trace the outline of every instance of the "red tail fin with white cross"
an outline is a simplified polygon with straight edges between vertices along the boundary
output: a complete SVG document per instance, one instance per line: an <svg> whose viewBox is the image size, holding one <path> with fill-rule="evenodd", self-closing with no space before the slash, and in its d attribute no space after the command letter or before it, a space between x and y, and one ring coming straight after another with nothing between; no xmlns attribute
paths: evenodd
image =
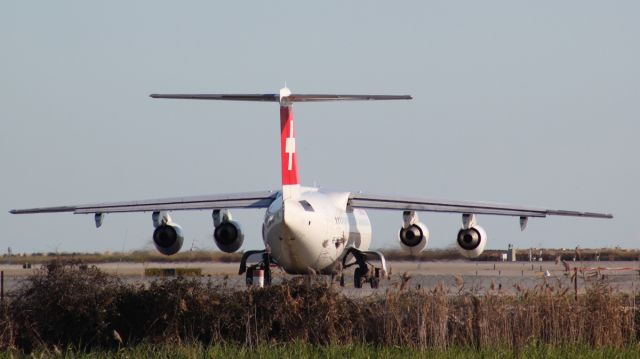
<svg viewBox="0 0 640 359"><path fill-rule="evenodd" d="M293 114L293 110L291 105L281 105L280 110L281 151L281 162L282 180L283 192L289 192L290 196L295 196L295 191L290 191L295 187L299 187L299 180L297 162L296 144ZM285 197L291 197L286 195L285 195Z"/></svg>

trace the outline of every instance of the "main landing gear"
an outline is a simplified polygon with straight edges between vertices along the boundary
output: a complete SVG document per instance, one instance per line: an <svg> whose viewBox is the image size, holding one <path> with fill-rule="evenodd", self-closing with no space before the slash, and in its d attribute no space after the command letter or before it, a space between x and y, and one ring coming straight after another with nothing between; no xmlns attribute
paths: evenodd
<svg viewBox="0 0 640 359"><path fill-rule="evenodd" d="M342 260L342 269L357 265L354 272L354 288L362 288L363 284L368 282L372 288L378 288L380 281L380 279L385 277L387 273L386 262L383 253L376 251L361 251L352 247L347 250ZM370 263L371 260L379 260L381 264L380 268ZM340 285L344 286L345 284L343 272L340 276ZM351 261L347 263L350 259Z"/></svg>
<svg viewBox="0 0 640 359"><path fill-rule="evenodd" d="M241 259L239 273L241 275L246 272L245 278L247 286L267 286L271 284L271 264L277 264L275 262L267 250L252 250L244 253ZM251 258L249 257L260 258L257 262L248 266L247 265L247 261Z"/></svg>

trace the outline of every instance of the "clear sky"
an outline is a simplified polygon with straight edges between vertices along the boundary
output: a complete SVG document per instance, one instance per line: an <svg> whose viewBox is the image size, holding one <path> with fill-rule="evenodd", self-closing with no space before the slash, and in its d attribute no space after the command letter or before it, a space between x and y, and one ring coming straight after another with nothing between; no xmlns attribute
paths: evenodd
<svg viewBox="0 0 640 359"><path fill-rule="evenodd" d="M276 92L286 82L293 92L412 94L413 102L298 104L295 108L300 173L303 183L327 188L447 199L489 201L561 209L612 212L615 220L564 218L533 219L521 234L517 218L480 216L479 221L489 234L489 248L524 247L595 247L608 246L639 247L638 215L640 89L640 1L324 1L320 2L106 1L8 1L0 2L0 226L0 251L78 251L129 250L150 246L153 227L150 214L107 215L102 229L95 230L92 216L64 214L14 216L6 211L17 208L273 189L280 184L277 104L153 100L147 96L155 92ZM186 229L185 248L213 248L211 212L175 212L172 218ZM430 247L450 247L462 221L459 215L421 213L420 217L431 229ZM373 247L397 248L395 236L401 222L401 212L369 212L375 229ZM263 211L232 211L248 233L243 249L262 248L260 233Z"/></svg>

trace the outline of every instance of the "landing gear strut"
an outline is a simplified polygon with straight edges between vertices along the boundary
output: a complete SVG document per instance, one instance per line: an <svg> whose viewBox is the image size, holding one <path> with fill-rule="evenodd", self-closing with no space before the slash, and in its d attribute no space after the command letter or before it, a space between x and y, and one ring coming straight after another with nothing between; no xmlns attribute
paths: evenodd
<svg viewBox="0 0 640 359"><path fill-rule="evenodd" d="M241 259L239 273L241 275L246 272L245 278L247 286L257 285L259 284L254 282L254 274L258 274L255 277L258 278L259 271L262 271L263 277L264 275L263 285L267 286L271 284L271 264L277 264L275 262L267 250L252 250L244 253ZM256 263L247 266L247 261L252 256L256 256L260 255L260 260Z"/></svg>
<svg viewBox="0 0 640 359"><path fill-rule="evenodd" d="M354 288L362 288L363 284L368 282L372 288L378 288L380 281L380 279L386 277L387 270L386 265L386 261L383 254L377 251L361 251L352 247L347 250L342 260L342 268L345 269L349 267L357 265L354 272ZM377 267L369 263L369 260L379 260L381 263L381 267ZM341 274L340 279L340 285L344 287L344 274ZM346 263L352 257L353 261Z"/></svg>

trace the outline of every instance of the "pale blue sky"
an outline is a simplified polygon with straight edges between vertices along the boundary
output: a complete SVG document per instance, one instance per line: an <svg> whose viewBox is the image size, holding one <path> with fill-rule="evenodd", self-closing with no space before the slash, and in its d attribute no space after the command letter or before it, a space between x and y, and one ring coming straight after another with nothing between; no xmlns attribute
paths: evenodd
<svg viewBox="0 0 640 359"><path fill-rule="evenodd" d="M533 219L522 234L516 218L479 216L489 235L489 248L505 248L510 241L518 247L620 246L639 248L640 235L637 228L640 134L640 2L634 1L465 1L360 2L328 1L311 4L296 2L57 1L53 2L4 1L0 5L0 164L2 174L0 224L3 232L0 251L79 251L137 249L150 244L152 229L150 214L108 215L102 229L95 230L92 216L66 214L13 216L6 212L12 208L99 202L279 188L278 106L267 104L151 100L147 95L156 92L275 92L286 82L294 92L413 94L412 102L298 104L296 111L300 174L304 183L327 188L450 199L490 201L552 208L612 212L616 218L608 221L573 218ZM214 248L210 211L173 213L187 234L185 247ZM450 247L461 223L460 216L423 213L421 217L431 230L430 247ZM374 226L374 247L396 247L395 234L401 222L401 212L369 212ZM244 249L261 248L260 228L263 211L233 211L248 232Z"/></svg>

